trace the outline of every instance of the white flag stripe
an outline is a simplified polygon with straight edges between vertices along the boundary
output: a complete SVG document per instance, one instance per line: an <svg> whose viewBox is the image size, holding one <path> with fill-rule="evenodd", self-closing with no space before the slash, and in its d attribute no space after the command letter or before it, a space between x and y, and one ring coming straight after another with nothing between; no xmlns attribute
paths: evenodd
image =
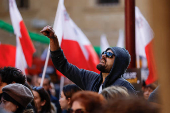
<svg viewBox="0 0 170 113"><path fill-rule="evenodd" d="M65 8L63 4L64 4L64 0L59 0L58 6L55 19L54 21L54 25L53 28L55 32L55 33L57 36L59 43L60 46L61 44L61 42L63 34L63 21L62 21L64 17L63 14L64 16L63 12L64 13L63 11Z"/></svg>
<svg viewBox="0 0 170 113"><path fill-rule="evenodd" d="M124 48L125 46L124 34L123 30L119 30L119 36L117 44L117 47L121 47Z"/></svg>
<svg viewBox="0 0 170 113"><path fill-rule="evenodd" d="M102 34L101 36L100 43L101 53L107 49L109 47L110 47L105 34Z"/></svg>
<svg viewBox="0 0 170 113"><path fill-rule="evenodd" d="M20 42L19 38L16 38L16 58L15 62L16 60L15 67L23 71L25 75L25 70L27 67L27 65L23 52Z"/></svg>
<svg viewBox="0 0 170 113"><path fill-rule="evenodd" d="M60 0L59 3L57 11L55 20L54 24L54 28L53 26L55 32L58 37L60 45L61 45L62 38L65 39L75 41L77 41L87 61L89 58L89 54L86 49L85 46L86 45L91 45L90 41L88 39L81 30L73 21L69 16L65 8L64 4L64 0Z"/></svg>
<svg viewBox="0 0 170 113"><path fill-rule="evenodd" d="M135 31L136 37L136 54L141 56L146 57L145 48L148 43L153 39L154 35L154 34L150 26L140 11L138 7L135 7L135 20L136 22L135 27L136 33Z"/></svg>
<svg viewBox="0 0 170 113"><path fill-rule="evenodd" d="M16 36L16 54L15 67L21 70L25 73L25 69L27 66L27 65L24 54L23 53L23 52L19 38L20 37L21 37L20 27L20 23L22 20L21 14L20 14L16 4L15 0L9 0L9 7L10 15L12 23L14 30L14 32Z"/></svg>
<svg viewBox="0 0 170 113"><path fill-rule="evenodd" d="M9 6L11 19L14 30L14 32L17 37L21 37L20 29L19 22L22 21L22 18L18 10L15 0L9 0Z"/></svg>

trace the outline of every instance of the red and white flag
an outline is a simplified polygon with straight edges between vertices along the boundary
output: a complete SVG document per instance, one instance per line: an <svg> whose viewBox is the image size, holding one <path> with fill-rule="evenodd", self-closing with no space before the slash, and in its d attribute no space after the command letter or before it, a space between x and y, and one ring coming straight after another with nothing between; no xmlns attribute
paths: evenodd
<svg viewBox="0 0 170 113"><path fill-rule="evenodd" d="M140 56L142 56L146 58L147 58L148 66L149 70L149 74L147 80L145 81L147 85L148 84L155 82L157 80L157 76L155 60L154 58L153 51L152 47L153 43L154 34L150 26L140 11L138 7L135 7L135 11L136 27L135 25L136 33L136 54Z"/></svg>
<svg viewBox="0 0 170 113"><path fill-rule="evenodd" d="M88 39L81 30L73 21L69 16L65 8L64 4L64 0L60 0L59 2L55 20L54 25L54 30L59 40L60 45L68 61L73 64L80 68L81 68L97 72L98 74L99 72L96 68L96 66L99 62L99 58L93 47Z"/></svg>
<svg viewBox="0 0 170 113"><path fill-rule="evenodd" d="M23 72L24 70L27 66L27 65L31 67L32 63L33 54L35 51L35 49L32 42L30 38L27 30L24 23L20 13L17 7L15 0L9 0L9 5L10 15L13 27L14 28L14 32L16 36L16 56L15 67L16 67L22 70Z"/></svg>
<svg viewBox="0 0 170 113"><path fill-rule="evenodd" d="M0 68L3 67L8 66L15 67L15 61L16 47L11 45L5 44L0 44L0 60L1 58L0 64Z"/></svg>

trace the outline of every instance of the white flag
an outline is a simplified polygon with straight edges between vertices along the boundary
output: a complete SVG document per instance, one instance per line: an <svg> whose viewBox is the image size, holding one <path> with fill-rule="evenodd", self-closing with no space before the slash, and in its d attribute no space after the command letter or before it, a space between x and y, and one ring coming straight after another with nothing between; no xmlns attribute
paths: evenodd
<svg viewBox="0 0 170 113"><path fill-rule="evenodd" d="M148 66L149 70L149 74L147 80L145 81L147 85L148 84L155 82L157 79L156 65L155 63L153 51L152 46L154 35L153 31L148 23L140 11L138 7L135 7L135 27L136 33L135 31L136 35L136 55L141 56L147 58Z"/></svg>
<svg viewBox="0 0 170 113"><path fill-rule="evenodd" d="M68 61L73 64L80 68L87 69L92 71L99 72L96 68L96 66L99 62L99 58L90 42L83 32L82 31L74 22L70 17L68 14L64 5L64 0L60 0L59 2L57 11L53 28L58 38L59 42L60 45Z"/></svg>
<svg viewBox="0 0 170 113"><path fill-rule="evenodd" d="M102 34L101 37L100 41L100 45L101 53L107 49L109 47L110 47L105 34Z"/></svg>
<svg viewBox="0 0 170 113"><path fill-rule="evenodd" d="M28 33L22 18L20 13L17 7L15 0L9 0L9 7L10 15L14 32L16 36L16 56L15 67L19 68L20 69L24 72L26 67L27 67L27 65L31 67L32 63L32 60L33 54L35 51L35 49L31 40Z"/></svg>
<svg viewBox="0 0 170 113"><path fill-rule="evenodd" d="M117 47L121 47L124 48L125 47L124 34L123 30L119 30L119 36L117 44Z"/></svg>

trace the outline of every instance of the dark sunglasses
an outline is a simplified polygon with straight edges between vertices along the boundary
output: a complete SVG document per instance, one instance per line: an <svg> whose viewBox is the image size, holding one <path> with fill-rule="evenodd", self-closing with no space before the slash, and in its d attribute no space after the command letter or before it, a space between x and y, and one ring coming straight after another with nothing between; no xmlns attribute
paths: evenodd
<svg viewBox="0 0 170 113"><path fill-rule="evenodd" d="M102 55L105 54L107 56L105 57L111 58L116 55L114 54L113 53L104 51L103 53L102 51Z"/></svg>
<svg viewBox="0 0 170 113"><path fill-rule="evenodd" d="M40 90L44 87L39 86L37 86L39 87L35 86L31 89L36 91L39 90Z"/></svg>
<svg viewBox="0 0 170 113"><path fill-rule="evenodd" d="M78 109L74 110L72 109L68 109L68 113L85 113L82 109Z"/></svg>

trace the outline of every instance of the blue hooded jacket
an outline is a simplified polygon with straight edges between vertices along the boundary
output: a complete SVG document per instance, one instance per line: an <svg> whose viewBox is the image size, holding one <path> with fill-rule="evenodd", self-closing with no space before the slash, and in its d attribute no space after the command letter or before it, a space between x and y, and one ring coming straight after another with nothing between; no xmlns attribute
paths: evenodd
<svg viewBox="0 0 170 113"><path fill-rule="evenodd" d="M74 65L68 62L64 55L60 47L59 49L55 51L51 51L51 56L53 63L57 70L58 70L69 79L77 85L82 89L84 90L88 90L98 92L99 90L99 88L103 81L102 72L99 74L92 71L84 70L85 69L80 69ZM126 70L130 62L130 56L127 50L123 48L117 47L113 47L106 50L111 49L115 55L115 60L109 75L106 77L104 82L102 88L103 89L110 86L114 85L115 86L122 86L126 87L129 93L132 94L136 95L136 92L133 86L127 81L123 78L122 79L122 75Z"/></svg>

